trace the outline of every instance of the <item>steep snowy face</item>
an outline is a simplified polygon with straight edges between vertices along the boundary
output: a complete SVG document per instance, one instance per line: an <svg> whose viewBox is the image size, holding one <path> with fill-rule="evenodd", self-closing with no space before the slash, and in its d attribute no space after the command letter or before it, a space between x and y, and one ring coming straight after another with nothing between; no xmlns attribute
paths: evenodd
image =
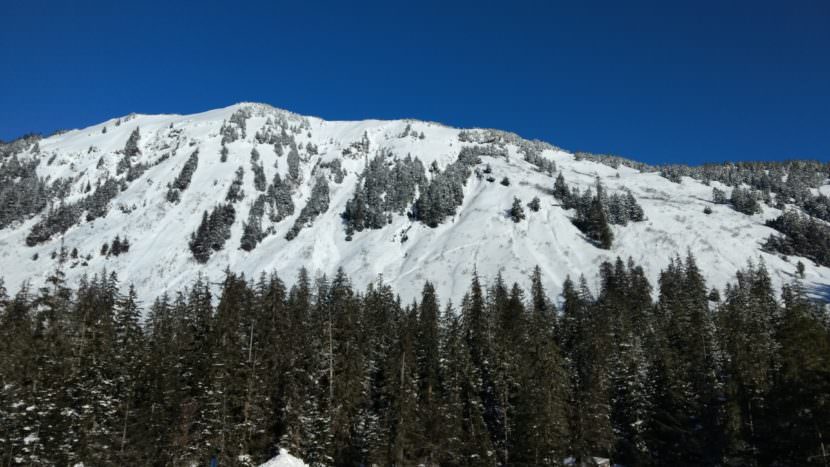
<svg viewBox="0 0 830 467"><path fill-rule="evenodd" d="M199 273L218 283L227 267L250 278L274 271L290 284L302 266L313 275L329 274L341 268L362 287L382 277L409 301L427 280L433 282L442 299L460 300L475 270L485 279L501 273L506 281L526 283L534 265L540 265L549 294L558 294L566 277L584 274L593 287L600 262L629 257L644 268L653 285L672 256L693 252L711 287L723 287L748 260L764 261L776 285L793 280L798 260L761 252L763 242L774 231L763 223L782 212L765 204L761 213L748 215L712 201L713 186L729 193L732 189L714 182L708 186L686 177L676 184L657 174L623 166L613 167L584 159L545 143L526 141L510 133L488 130L460 130L433 123L410 120L339 122L301 116L265 105L246 103L194 115L132 115L52 136L0 154L1 168L22 194L0 215L0 275L13 290L27 279L36 287L60 267L70 283L104 270L117 272L122 284L133 283L144 300L186 287ZM613 238L609 249L602 248L602 233L591 230L592 203L588 189L595 195L600 184ZM803 259L807 287L830 284L830 270ZM555 180L560 174L571 192L570 203L554 196ZM639 216L630 214L631 201L642 210Z"/></svg>

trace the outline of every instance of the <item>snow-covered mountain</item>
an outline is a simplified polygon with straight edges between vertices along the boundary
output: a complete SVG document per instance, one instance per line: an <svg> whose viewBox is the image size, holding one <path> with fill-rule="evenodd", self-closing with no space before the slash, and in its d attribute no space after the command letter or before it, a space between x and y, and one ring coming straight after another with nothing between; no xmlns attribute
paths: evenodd
<svg viewBox="0 0 830 467"><path fill-rule="evenodd" d="M784 258L761 251L762 242L775 231L763 224L782 212L764 204L762 214L745 215L724 204L712 204L712 187L719 187L728 194L732 188L713 182L708 186L686 176L677 184L654 172L642 172L624 165L614 168L544 143L526 141L511 133L488 130L461 130L430 122L409 120L340 122L302 116L261 104L245 103L193 115L132 115L56 135L10 150L0 162L8 169L13 154L18 165L37 159L36 173L52 188L45 207L17 207L31 212L0 229L0 275L13 290L28 279L37 287L59 266L61 246L67 254L62 267L71 284L84 275L116 270L122 283L134 283L144 301L187 286L199 273L219 282L226 268L254 277L273 270L290 284L302 266L314 274L333 274L340 266L361 287L381 276L408 300L414 298L426 280L433 281L442 299L461 299L475 268L482 277L492 278L500 271L506 280L527 283L532 267L540 265L549 293L558 294L567 275L584 274L595 287L597 266L604 260L630 257L644 268L653 285L673 255L694 252L710 286L723 287L747 261L762 258L777 286L795 277L798 258ZM367 165L380 156L387 165L406 160L405 167L423 166L426 179L433 178L457 161L464 147L481 163L472 162L457 212L433 228L411 217L412 198L401 199L409 207L384 211L381 226L348 233L343 214ZM552 193L555 176L561 173L570 187L593 188L598 178L609 194L630 190L644 210L644 221L612 226L615 241L609 251L596 247L571 223L575 211L564 209ZM233 221L227 220L224 245L203 263L194 259L189 243L206 215L225 203L233 207ZM830 270L806 260L805 284L816 289L830 283ZM525 208L526 218L515 223L507 213L515 196L525 204L538 195L541 202L538 212ZM321 178L328 184L328 201L303 211ZM119 254L101 254L116 236L129 241L129 251ZM251 251L241 248L245 224L258 223ZM279 207L279 193L290 196L293 212ZM241 186L232 187L242 167ZM394 178L388 186L406 183ZM251 217L252 206L261 213Z"/></svg>

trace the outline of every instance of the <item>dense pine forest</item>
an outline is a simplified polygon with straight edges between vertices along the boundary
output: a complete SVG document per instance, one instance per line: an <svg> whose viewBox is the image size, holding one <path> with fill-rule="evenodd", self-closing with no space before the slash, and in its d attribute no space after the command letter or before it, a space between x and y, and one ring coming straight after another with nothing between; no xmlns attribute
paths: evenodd
<svg viewBox="0 0 830 467"><path fill-rule="evenodd" d="M363 292L354 289L345 273L313 279L303 270L290 288L276 275L250 280L228 271L221 285L199 279L186 290L142 305L131 287L122 287L115 273L104 272L69 288L59 267L41 290L23 287L12 295L0 285L0 465L205 465L215 455L221 465L256 465L285 448L311 465L376 465L509 466L556 465L604 456L621 465L829 465L830 454L830 331L826 307L809 300L796 278L777 298L763 263L748 264L723 291L707 288L692 254L674 260L661 274L656 295L639 266L619 260L601 265L595 291L584 277L566 281L562 297L547 297L538 266L528 278L529 289L493 277L486 286L476 274L462 302L443 304L428 281L418 303L403 303L380 278Z"/></svg>

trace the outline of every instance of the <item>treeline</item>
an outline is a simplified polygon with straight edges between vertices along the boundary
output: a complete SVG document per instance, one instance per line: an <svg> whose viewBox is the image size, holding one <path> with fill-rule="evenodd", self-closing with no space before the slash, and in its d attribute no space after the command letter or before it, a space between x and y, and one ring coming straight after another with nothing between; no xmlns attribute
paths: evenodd
<svg viewBox="0 0 830 467"><path fill-rule="evenodd" d="M115 273L84 279L74 291L68 288L59 269L39 291L25 285L11 298L0 285L0 465L204 465L214 455L221 465L256 465L284 448L313 465L538 466L605 457L620 465L826 465L830 414L830 333L826 309L808 300L798 282L786 286L777 300L764 265L748 265L724 291L708 290L692 255L675 259L660 276L657 301L640 266L618 260L600 265L598 290L591 292L584 278L566 281L557 307L543 288L540 268L534 269L527 291L496 276L486 287L476 274L463 301L441 307L433 286L426 282L419 300L405 305L381 279L359 292L343 272L313 280L303 269L290 289L275 274L253 281L227 271L217 298L202 277L181 293L159 296L148 308L144 319L133 287L123 296Z"/></svg>
<svg viewBox="0 0 830 467"><path fill-rule="evenodd" d="M669 180L679 183L682 176L687 176L706 183L717 181L729 186L736 187L744 185L763 193L775 193L790 202L800 205L814 196L809 189L821 186L830 175L830 164L806 160L782 161L784 162L768 161L704 164L699 166L690 166L677 164L660 166L661 174Z"/></svg>
<svg viewBox="0 0 830 467"><path fill-rule="evenodd" d="M812 191L826 184L830 175L830 163L807 160L771 161L753 161L714 163L692 166L681 164L673 164L653 166L617 156L601 155L579 152L575 152L576 160L586 159L616 168L623 165L645 172L659 172L661 176L675 183L680 183L683 176L691 177L707 185L714 181L742 190L737 192L736 199L719 198L718 194L725 196L723 191L714 188L715 202L724 204L731 203L736 210L750 215L760 211L759 199L782 210L788 204L799 206L805 213L830 223L830 198L824 194L814 194Z"/></svg>

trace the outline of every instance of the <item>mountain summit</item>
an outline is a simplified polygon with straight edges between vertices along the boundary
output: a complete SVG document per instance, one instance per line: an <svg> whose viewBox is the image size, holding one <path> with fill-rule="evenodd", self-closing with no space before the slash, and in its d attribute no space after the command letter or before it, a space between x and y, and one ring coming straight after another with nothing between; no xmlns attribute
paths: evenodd
<svg viewBox="0 0 830 467"><path fill-rule="evenodd" d="M218 283L227 268L253 278L273 271L290 281L303 266L313 275L334 274L340 267L361 286L381 278L409 300L417 295L424 280L432 280L440 296L460 300L474 272L489 279L500 273L507 282L527 283L533 265L539 264L547 290L558 294L568 273L583 272L593 289L598 264L619 257L642 266L653 285L674 256L693 252L709 285L721 288L749 261L764 263L777 286L799 276L814 294L825 294L830 280L827 255L815 241L826 241L826 225L820 214L795 233L791 222L809 222L799 213L819 214L826 204L828 166L816 163L787 163L774 166L651 167L618 158L569 152L543 142L529 141L509 132L483 129L460 130L435 123L411 120L328 121L299 115L262 104L244 103L193 115L131 115L44 138L26 137L0 147L0 274L12 288L28 280L39 286L58 268L72 281L106 270L118 272L120 281L133 283L144 299L186 287L199 273ZM798 169L798 196L779 187L793 185Z"/></svg>

